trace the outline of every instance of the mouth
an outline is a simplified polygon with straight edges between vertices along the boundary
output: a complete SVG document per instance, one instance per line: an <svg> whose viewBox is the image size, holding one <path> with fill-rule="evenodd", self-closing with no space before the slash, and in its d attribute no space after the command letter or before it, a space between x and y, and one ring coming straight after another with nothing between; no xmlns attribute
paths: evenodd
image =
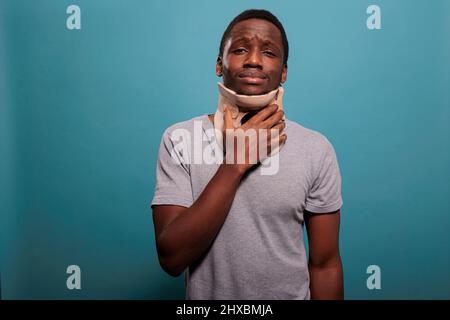
<svg viewBox="0 0 450 320"><path fill-rule="evenodd" d="M250 84L261 84L265 81L267 80L267 76L263 73L258 71L251 70L247 70L242 72L237 76L245 83Z"/></svg>

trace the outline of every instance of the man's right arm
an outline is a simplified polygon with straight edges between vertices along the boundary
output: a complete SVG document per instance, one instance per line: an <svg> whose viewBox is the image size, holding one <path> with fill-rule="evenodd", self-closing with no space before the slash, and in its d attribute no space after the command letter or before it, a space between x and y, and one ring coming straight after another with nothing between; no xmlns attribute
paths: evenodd
<svg viewBox="0 0 450 320"><path fill-rule="evenodd" d="M178 276L190 265L200 258L209 248L224 222L231 206L241 179L247 170L253 166L248 161L248 140L245 146L247 150L246 162L242 164L221 164L213 177L195 202L188 208L175 205L153 205L153 218L158 255L160 263L164 270L172 276ZM260 112L242 126L243 130L251 128L258 129L264 128L271 130L275 129L281 132L285 126L284 122L280 122L284 114L281 110L276 113L277 107L268 107ZM232 129L231 111L225 110L225 129ZM286 135L282 134L279 139L280 144L286 142ZM267 143L269 149L273 140L269 139ZM236 143L233 152L237 154Z"/></svg>
<svg viewBox="0 0 450 320"><path fill-rule="evenodd" d="M199 197L190 208L171 205L158 205L153 207L153 216L159 260L161 265L166 272L173 276L179 276L185 269L202 255L208 249L224 222L232 203L238 186L244 172L239 167L229 164L221 164L218 170Z"/></svg>

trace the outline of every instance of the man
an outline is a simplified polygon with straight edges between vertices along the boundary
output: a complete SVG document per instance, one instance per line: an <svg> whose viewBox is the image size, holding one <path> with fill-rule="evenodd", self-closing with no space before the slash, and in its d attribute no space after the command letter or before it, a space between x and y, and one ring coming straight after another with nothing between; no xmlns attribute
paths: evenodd
<svg viewBox="0 0 450 320"><path fill-rule="evenodd" d="M178 276L186 270L186 299L343 299L343 273L339 250L340 209L342 205L340 174L334 148L324 135L284 118L284 113L278 104L280 89L278 89L277 100L255 112L246 112L236 104L239 114L244 115L237 126L230 105L222 109L223 113L204 115L171 126L164 132L158 156L157 181L152 206L158 256L162 268L172 276ZM287 79L288 42L283 27L276 17L266 10L246 10L230 23L222 38L215 73L223 78L224 87L237 97L262 97L280 87ZM206 131L213 128L218 120L223 120L225 137L237 130L278 130L282 135L268 136L267 149L277 143L282 147L275 156L280 164L275 174L262 175L262 156L255 165L246 158L244 162L201 164L186 160L192 151L191 145L177 150L180 129L186 131L185 138L195 134L195 122L200 122L204 134L202 142L206 148L216 142ZM309 260L307 259L303 242L303 225L306 225L309 247ZM239 143L231 146L227 143L223 154L239 153ZM248 140L244 146L246 156L251 148ZM257 139L253 147L261 148L264 143ZM212 147L217 153L223 150Z"/></svg>

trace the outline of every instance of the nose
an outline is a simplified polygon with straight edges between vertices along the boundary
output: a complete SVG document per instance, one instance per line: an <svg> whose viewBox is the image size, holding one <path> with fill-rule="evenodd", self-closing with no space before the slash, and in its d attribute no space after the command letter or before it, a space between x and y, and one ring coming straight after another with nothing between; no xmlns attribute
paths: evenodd
<svg viewBox="0 0 450 320"><path fill-rule="evenodd" d="M261 70L262 70L262 57L261 52L256 48L254 48L250 50L244 62L244 68L257 68Z"/></svg>

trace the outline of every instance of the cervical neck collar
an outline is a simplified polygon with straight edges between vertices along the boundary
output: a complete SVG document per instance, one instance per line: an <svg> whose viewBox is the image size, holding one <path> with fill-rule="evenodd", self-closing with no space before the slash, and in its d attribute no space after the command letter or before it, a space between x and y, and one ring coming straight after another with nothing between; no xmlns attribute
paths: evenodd
<svg viewBox="0 0 450 320"><path fill-rule="evenodd" d="M224 110L225 106L231 111L234 127L237 128L241 125L242 118L248 113L258 111L270 104L278 104L278 110L283 109L282 98L284 91L282 87L280 86L276 89L266 94L260 95L241 95L226 87L222 83L218 82L219 96L218 105L214 117L214 124L217 143L221 150L223 150L223 141L222 136L224 132ZM272 155L280 150L278 148L270 154Z"/></svg>

